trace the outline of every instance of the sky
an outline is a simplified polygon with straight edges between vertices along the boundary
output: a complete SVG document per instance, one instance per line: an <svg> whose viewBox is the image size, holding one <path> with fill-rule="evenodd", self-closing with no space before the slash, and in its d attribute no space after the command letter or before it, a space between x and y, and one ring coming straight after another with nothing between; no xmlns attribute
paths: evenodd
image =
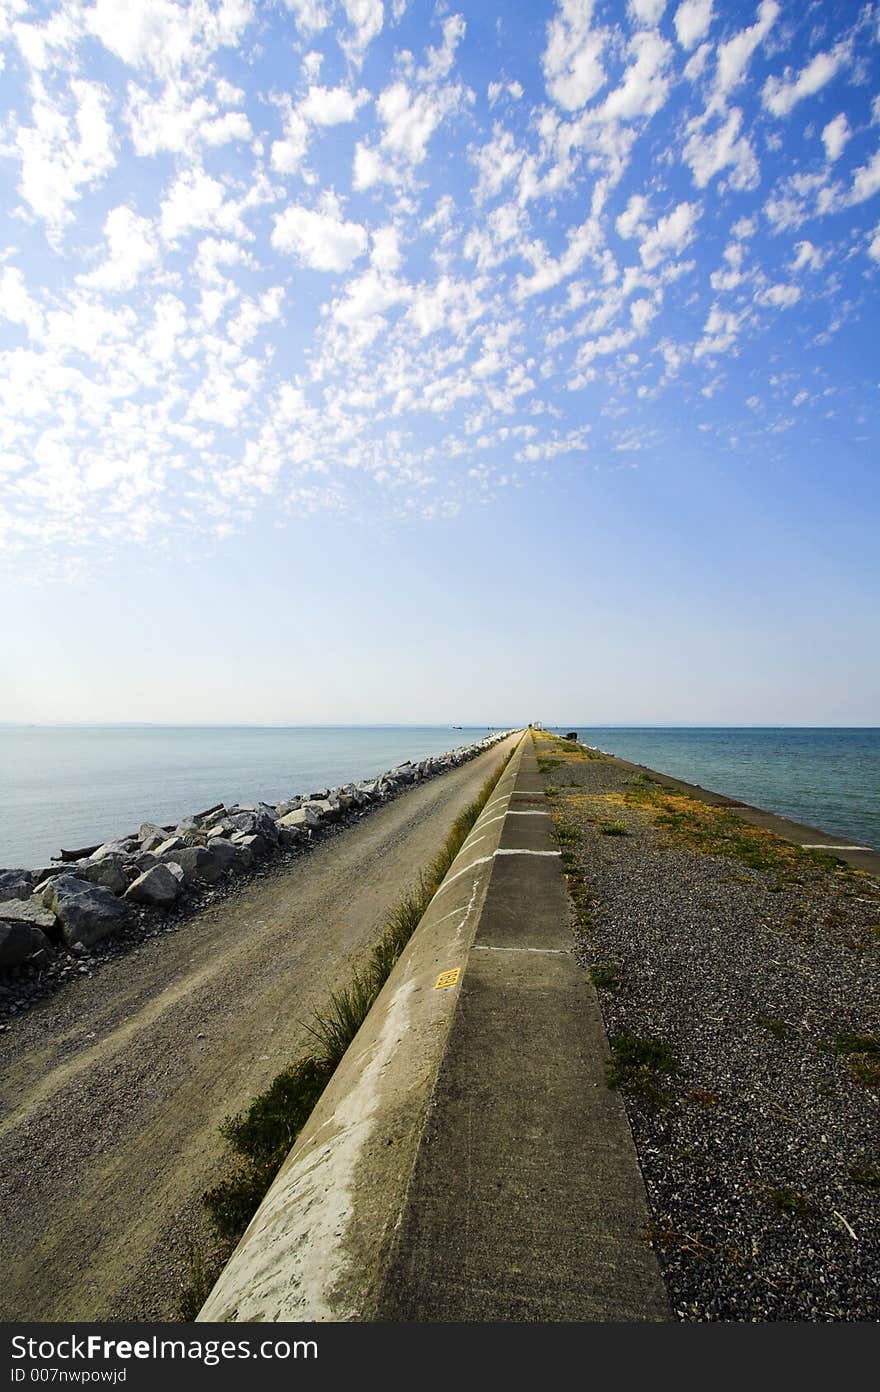
<svg viewBox="0 0 880 1392"><path fill-rule="evenodd" d="M880 646L877 641L880 204L880 4L633 0L432 4L414 0L72 0L50 5L0 0L0 721L635 723L880 725Z"/></svg>

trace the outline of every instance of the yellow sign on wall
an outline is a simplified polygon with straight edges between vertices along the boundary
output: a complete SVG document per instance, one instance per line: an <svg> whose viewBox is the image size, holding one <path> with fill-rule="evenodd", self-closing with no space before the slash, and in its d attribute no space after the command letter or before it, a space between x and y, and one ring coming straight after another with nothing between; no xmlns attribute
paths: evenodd
<svg viewBox="0 0 880 1392"><path fill-rule="evenodd" d="M458 982L460 975L460 968L456 967L439 975L435 984L435 989L440 990L455 986Z"/></svg>

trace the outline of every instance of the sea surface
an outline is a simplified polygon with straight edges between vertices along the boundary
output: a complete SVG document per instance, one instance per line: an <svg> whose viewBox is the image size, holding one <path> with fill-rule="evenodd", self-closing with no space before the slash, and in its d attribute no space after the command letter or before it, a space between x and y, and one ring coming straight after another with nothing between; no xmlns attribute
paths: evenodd
<svg viewBox="0 0 880 1392"><path fill-rule="evenodd" d="M852 840L856 844L880 848L880 729L856 728L652 728L569 726L563 732L576 729L581 740L618 756Z"/></svg>
<svg viewBox="0 0 880 1392"><path fill-rule="evenodd" d="M488 733L487 727L250 727L0 726L0 866L41 866L62 848L78 848L133 831L145 820L166 824L218 802L275 801L377 774L400 762L475 742ZM571 726L582 740L625 758L867 845L880 847L880 729L706 729Z"/></svg>
<svg viewBox="0 0 880 1392"><path fill-rule="evenodd" d="M414 760L483 739L488 727L310 727L0 726L0 868L45 866L61 847L74 850L135 831L144 820L164 825L220 802L277 801L378 774L408 759Z"/></svg>

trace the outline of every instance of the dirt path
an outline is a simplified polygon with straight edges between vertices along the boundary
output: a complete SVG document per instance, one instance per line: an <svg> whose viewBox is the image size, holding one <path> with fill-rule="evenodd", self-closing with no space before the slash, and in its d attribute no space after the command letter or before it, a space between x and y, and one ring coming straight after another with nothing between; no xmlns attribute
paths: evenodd
<svg viewBox="0 0 880 1392"><path fill-rule="evenodd" d="M7 1320L155 1320L175 1317L177 1292L204 1227L197 1196L218 1174L220 1120L240 1108L308 1044L305 1023L366 953L399 891L436 852L454 819L508 752L507 742L466 765L410 790L286 869L243 886L240 892L196 915L176 933L152 940L88 978L77 980L18 1022L0 1042L0 1317Z"/></svg>

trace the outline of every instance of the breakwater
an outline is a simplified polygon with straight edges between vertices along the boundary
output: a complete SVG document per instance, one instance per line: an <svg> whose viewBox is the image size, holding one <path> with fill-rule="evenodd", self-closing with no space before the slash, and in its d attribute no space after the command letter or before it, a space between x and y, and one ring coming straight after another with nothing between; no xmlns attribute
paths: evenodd
<svg viewBox="0 0 880 1392"><path fill-rule="evenodd" d="M506 738L506 731L416 762L407 761L374 778L292 796L276 803L219 804L166 825L145 822L135 831L94 846L63 850L53 863L41 867L0 869L0 969L5 979L0 1004L8 1015L25 1006L30 984L47 971L63 975L78 969L103 942L129 930L134 922L148 925L170 911L197 905L206 892L279 858L298 853L320 836L390 800L410 786L461 765Z"/></svg>

